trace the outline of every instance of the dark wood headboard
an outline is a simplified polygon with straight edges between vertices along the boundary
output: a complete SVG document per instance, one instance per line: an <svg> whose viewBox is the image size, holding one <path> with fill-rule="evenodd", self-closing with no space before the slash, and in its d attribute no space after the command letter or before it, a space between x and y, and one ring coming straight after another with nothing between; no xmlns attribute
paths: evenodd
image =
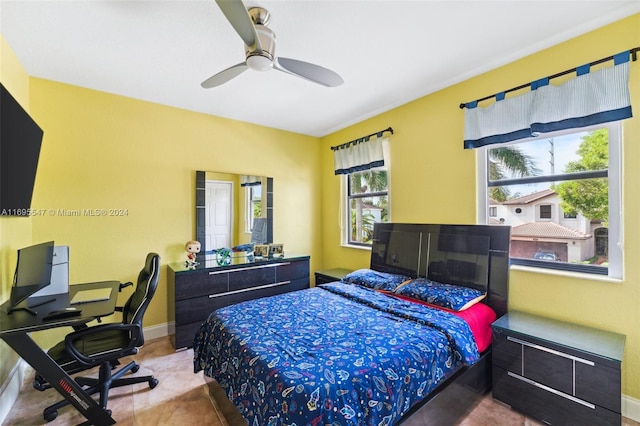
<svg viewBox="0 0 640 426"><path fill-rule="evenodd" d="M510 227L502 225L456 225L432 224L375 223L374 228L370 268L377 271L408 275L412 277L425 277L435 281L475 288L487 292L486 304L492 307L499 317L507 312L508 293Z"/></svg>

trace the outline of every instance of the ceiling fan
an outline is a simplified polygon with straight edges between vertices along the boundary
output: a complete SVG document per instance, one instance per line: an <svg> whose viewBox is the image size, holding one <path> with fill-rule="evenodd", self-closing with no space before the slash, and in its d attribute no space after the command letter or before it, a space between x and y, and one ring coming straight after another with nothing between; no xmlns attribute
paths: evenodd
<svg viewBox="0 0 640 426"><path fill-rule="evenodd" d="M214 75L200 84L204 88L212 88L223 84L236 77L248 69L259 71L268 71L272 68L328 87L335 87L342 84L343 80L337 73L321 66L298 60L275 56L275 50L276 44L275 33L267 27L271 15L266 9L256 6L246 7L241 0L216 0L216 2L228 20L244 42L245 46L246 61L230 67Z"/></svg>

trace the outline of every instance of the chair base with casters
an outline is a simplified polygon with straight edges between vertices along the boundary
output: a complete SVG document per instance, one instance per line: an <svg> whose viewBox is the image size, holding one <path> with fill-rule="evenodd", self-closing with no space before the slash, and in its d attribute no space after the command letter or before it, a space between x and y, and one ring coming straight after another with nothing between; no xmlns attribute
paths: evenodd
<svg viewBox="0 0 640 426"><path fill-rule="evenodd" d="M48 355L69 374L79 373L99 366L98 378L75 377L75 381L90 395L99 393L99 405L111 414L107 407L109 389L146 382L152 390L160 382L151 375L122 377L128 373L136 373L140 367L134 360L116 370L122 359L138 353L138 349L144 344L142 325L143 316L158 285L160 257L154 253L148 253L145 264L138 277L136 288L123 307L115 309L122 312L122 322L104 324L88 327L79 327L65 337L64 341L60 342L48 351ZM60 408L70 404L66 399L46 408L43 413L44 420L50 421L55 419ZM52 387L40 374L36 374L33 384L34 388L42 391ZM132 284L120 284L120 290Z"/></svg>
<svg viewBox="0 0 640 426"><path fill-rule="evenodd" d="M100 365L99 375L98 378L80 377L74 379L80 385L87 388L85 390L91 395L100 392L100 404L102 408L107 409L108 392L112 388L147 382L150 388L153 389L158 385L159 381L151 375L149 376L121 377L129 372L135 373L139 370L140 366L136 363L132 361L125 366L114 373L112 371L113 367L108 360ZM57 410L69 404L68 400L62 400L44 409L43 416L46 421L53 421L57 416ZM107 411L111 414L110 410Z"/></svg>

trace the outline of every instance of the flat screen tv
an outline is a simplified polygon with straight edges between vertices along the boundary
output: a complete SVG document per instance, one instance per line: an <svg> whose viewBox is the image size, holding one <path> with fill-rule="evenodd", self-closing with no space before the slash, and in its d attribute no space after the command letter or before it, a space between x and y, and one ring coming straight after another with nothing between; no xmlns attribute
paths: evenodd
<svg viewBox="0 0 640 426"><path fill-rule="evenodd" d="M53 262L54 242L52 241L23 248L18 250L18 259L11 290L10 301L10 308L8 313L18 310L25 310L30 312L35 315L35 311L29 307L25 306L20 307L19 305L30 296L40 290L50 285Z"/></svg>
<svg viewBox="0 0 640 426"><path fill-rule="evenodd" d="M29 217L38 162L43 135L43 131L1 83L0 86L0 215Z"/></svg>

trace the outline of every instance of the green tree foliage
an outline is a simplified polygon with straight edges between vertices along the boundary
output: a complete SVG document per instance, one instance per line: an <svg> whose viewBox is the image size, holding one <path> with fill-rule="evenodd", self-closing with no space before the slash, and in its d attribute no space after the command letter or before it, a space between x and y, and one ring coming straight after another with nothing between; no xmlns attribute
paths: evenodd
<svg viewBox="0 0 640 426"><path fill-rule="evenodd" d="M588 179L574 181L568 181L556 184L553 188L561 199L561 207L567 213L574 214L579 213L591 220L601 220L607 223L609 214L608 207L608 179L604 178ZM581 159L568 163L565 169L565 173L604 170L608 169L609 158L608 153L608 129L605 128L590 132L583 137L577 152Z"/></svg>
<svg viewBox="0 0 640 426"><path fill-rule="evenodd" d="M540 170L536 167L535 162L531 157L520 151L517 147L510 146L494 148L489 150L489 161L488 168L489 180L494 181L498 181L506 178L532 176L539 174ZM502 202L510 198L511 195L507 187L491 187L489 190L489 197L494 200Z"/></svg>
<svg viewBox="0 0 640 426"><path fill-rule="evenodd" d="M378 201L377 203L369 198L356 198L352 200L353 202L351 218L351 235L352 241L361 242L368 242L372 237L374 218L370 215L362 214L364 204L372 204L383 209L382 214L382 221L386 220L388 205L386 198L382 199L375 197ZM361 194L382 191L388 189L388 178L386 170L378 170L374 171L368 170L366 171L353 173L349 175L351 188L351 194Z"/></svg>

